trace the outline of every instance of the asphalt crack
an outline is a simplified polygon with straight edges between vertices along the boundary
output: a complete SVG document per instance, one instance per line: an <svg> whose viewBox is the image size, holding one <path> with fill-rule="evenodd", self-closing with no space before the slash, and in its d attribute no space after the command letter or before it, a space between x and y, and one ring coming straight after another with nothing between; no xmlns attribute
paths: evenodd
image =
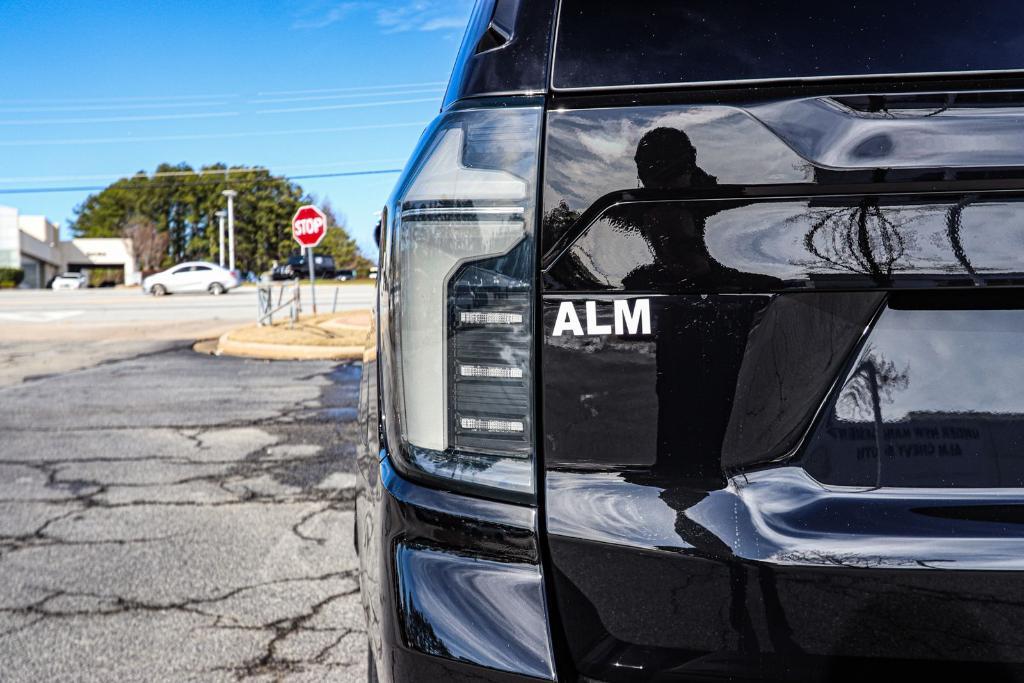
<svg viewBox="0 0 1024 683"><path fill-rule="evenodd" d="M0 427L6 447L0 450L0 511L0 573L8 587L0 586L0 659L23 668L4 668L12 680L51 678L47 655L34 659L27 653L36 642L64 643L77 631L108 633L175 616L200 650L206 633L238 634L232 656L221 655L219 644L206 655L218 664L196 663L193 674L283 680L295 672L334 677L361 671L365 636L358 607L358 575L349 535L355 496L355 408L358 367L325 365L321 373L300 372L303 383L325 378L316 393L290 401L261 399L252 417L206 414L201 422L178 421L174 424L44 424L30 419ZM187 358L163 351L119 362L104 391L116 395L119 383L136 385L145 370ZM211 562L226 578L166 584L162 575ZM20 385L26 392L64 392L63 382L82 382L90 373L75 371ZM233 557L203 521L214 519L235 549L253 538L251 556ZM140 571L157 573L140 581L105 576L121 561L139 563ZM172 368L163 382L189 383L189 374ZM179 559L198 540L207 556ZM75 667L104 666L102 658L91 663L87 654ZM301 364L275 363L275 373L300 368ZM285 578L256 579L258 570ZM173 658L174 651L145 654Z"/></svg>

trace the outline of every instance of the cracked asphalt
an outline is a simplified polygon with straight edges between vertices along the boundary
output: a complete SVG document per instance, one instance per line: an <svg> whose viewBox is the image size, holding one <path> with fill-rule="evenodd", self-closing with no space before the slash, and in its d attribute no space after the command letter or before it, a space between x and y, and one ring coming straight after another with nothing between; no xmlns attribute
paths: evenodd
<svg viewBox="0 0 1024 683"><path fill-rule="evenodd" d="M270 362L201 355L186 349L171 349L0 387L0 681L365 680L365 635L358 593L352 511L359 366L319 362Z"/></svg>

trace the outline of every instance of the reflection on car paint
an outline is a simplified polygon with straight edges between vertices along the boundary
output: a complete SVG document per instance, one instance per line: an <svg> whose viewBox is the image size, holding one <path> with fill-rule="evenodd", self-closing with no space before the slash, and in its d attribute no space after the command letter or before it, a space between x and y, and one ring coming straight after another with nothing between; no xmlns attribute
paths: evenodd
<svg viewBox="0 0 1024 683"><path fill-rule="evenodd" d="M853 200L835 198L759 201L634 202L614 205L602 213L546 270L545 282L549 290L576 289L586 291L755 292L815 289L993 286L1020 284L1024 279L1024 260L1012 247L1024 240L1024 204L1018 199L982 200L965 197L925 201L908 198L864 198Z"/></svg>
<svg viewBox="0 0 1024 683"><path fill-rule="evenodd" d="M934 106L933 97L812 98L796 108L808 117L779 117L783 104L683 105L555 111L548 114L542 351L545 499L554 592L575 669L599 681L719 675L771 680L830 678L866 671L965 672L997 679L1024 672L1024 638L1012 625L1024 618L1024 498L1012 468L997 463L1015 457L1018 383L1009 362L1018 332L1024 174L1007 141L1018 137L1019 96L1001 111L997 95L984 93ZM612 323L614 301L650 298L652 335L551 335L559 308L594 301L597 324ZM821 142L821 107L848 127L832 126L846 137ZM921 465L943 448L957 454L947 468ZM989 112L976 144L956 142ZM949 488L952 481L989 488Z"/></svg>
<svg viewBox="0 0 1024 683"><path fill-rule="evenodd" d="M457 555L399 543L396 552L399 604L404 636L409 646L432 655L471 662L492 668L550 679L554 679L553 658L548 633L541 575L538 567L525 564L513 564Z"/></svg>

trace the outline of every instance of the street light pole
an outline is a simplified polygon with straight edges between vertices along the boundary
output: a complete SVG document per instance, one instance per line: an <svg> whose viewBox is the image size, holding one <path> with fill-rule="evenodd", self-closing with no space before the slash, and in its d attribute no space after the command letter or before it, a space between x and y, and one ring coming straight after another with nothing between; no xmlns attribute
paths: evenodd
<svg viewBox="0 0 1024 683"><path fill-rule="evenodd" d="M219 220L219 245L218 249L219 265L223 268L225 264L225 218L227 214L224 210L219 210L215 212L215 214Z"/></svg>
<svg viewBox="0 0 1024 683"><path fill-rule="evenodd" d="M237 192L233 190L225 190L221 193L227 198L228 238L229 242L229 270L235 271L235 243L234 220L233 199L237 196Z"/></svg>

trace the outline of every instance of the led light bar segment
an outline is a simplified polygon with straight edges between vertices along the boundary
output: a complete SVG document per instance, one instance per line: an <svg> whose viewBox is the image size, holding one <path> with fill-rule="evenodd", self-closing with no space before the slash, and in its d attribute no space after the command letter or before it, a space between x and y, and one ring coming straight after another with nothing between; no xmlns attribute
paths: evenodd
<svg viewBox="0 0 1024 683"><path fill-rule="evenodd" d="M522 313L508 312L491 312L469 311L462 311L460 314L460 323L465 324L490 325L514 325L521 324L524 320Z"/></svg>
<svg viewBox="0 0 1024 683"><path fill-rule="evenodd" d="M501 379L520 379L524 376L522 369L514 367L501 367L470 365L460 365L459 372L462 377L471 377Z"/></svg>
<svg viewBox="0 0 1024 683"><path fill-rule="evenodd" d="M492 419L470 418L462 417L460 421L462 429L495 433L521 433L526 429L523 421Z"/></svg>

